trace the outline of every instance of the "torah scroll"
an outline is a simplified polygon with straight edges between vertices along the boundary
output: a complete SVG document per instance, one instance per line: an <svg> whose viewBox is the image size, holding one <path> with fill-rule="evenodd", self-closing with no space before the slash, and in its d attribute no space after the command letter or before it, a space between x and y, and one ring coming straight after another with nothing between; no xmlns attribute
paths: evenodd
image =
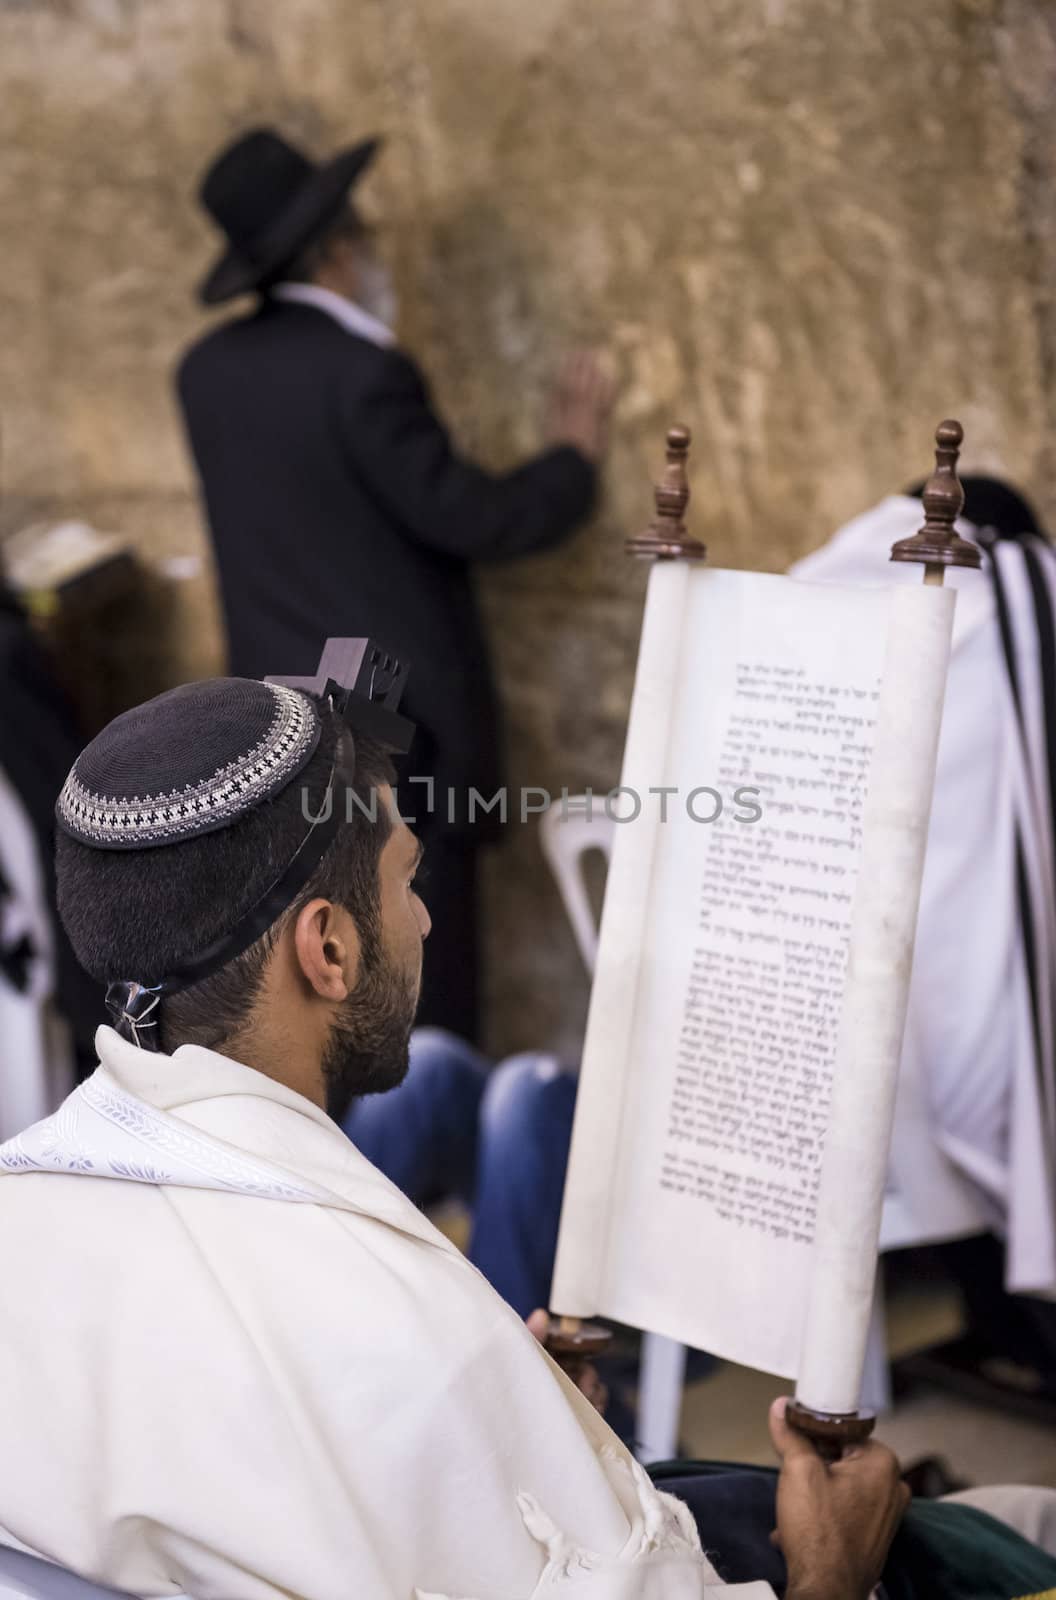
<svg viewBox="0 0 1056 1600"><path fill-rule="evenodd" d="M619 795L612 808L619 813L601 928L551 1303L564 1316L603 1315L796 1380L799 1399L820 1412L851 1412L857 1407L875 1271L877 1241L955 596L940 587L855 589L662 561L651 572Z"/></svg>

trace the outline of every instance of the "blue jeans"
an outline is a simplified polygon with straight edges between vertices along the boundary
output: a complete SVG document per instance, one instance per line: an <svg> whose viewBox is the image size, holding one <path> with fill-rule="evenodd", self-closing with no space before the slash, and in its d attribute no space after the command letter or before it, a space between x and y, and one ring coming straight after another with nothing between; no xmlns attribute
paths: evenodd
<svg viewBox="0 0 1056 1600"><path fill-rule="evenodd" d="M468 1255L498 1291L522 1316L548 1304L576 1092L576 1076L550 1054L514 1055L491 1070L486 1058L454 1035L425 1027L412 1035L410 1071L402 1086L384 1095L365 1097L355 1103L342 1126L357 1148L416 1203L423 1205L452 1194L469 1204L474 1218Z"/></svg>

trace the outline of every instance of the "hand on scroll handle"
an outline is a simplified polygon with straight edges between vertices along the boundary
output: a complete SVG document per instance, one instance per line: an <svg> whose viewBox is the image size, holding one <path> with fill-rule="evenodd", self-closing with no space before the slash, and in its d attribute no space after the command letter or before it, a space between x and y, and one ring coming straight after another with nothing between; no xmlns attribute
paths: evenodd
<svg viewBox="0 0 1056 1600"><path fill-rule="evenodd" d="M588 1362L582 1362L566 1369L570 1378L600 1414L604 1416L608 1401L608 1391L593 1365ZM526 1326L541 1343L545 1343L550 1323L549 1312L538 1308L526 1318Z"/></svg>
<svg viewBox="0 0 1056 1600"><path fill-rule="evenodd" d="M911 1496L901 1479L898 1460L888 1448L871 1440L851 1448L839 1461L826 1465L806 1436L790 1428L784 1417L785 1399L779 1399L770 1410L770 1433L781 1462L777 1496L777 1530L772 1537L783 1552L788 1570L787 1600L865 1600L879 1581L888 1551Z"/></svg>

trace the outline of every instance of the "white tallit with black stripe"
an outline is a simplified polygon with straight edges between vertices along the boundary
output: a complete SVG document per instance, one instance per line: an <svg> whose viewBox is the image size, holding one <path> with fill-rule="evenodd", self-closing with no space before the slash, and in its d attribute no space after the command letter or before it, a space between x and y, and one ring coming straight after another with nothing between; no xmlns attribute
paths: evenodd
<svg viewBox="0 0 1056 1600"><path fill-rule="evenodd" d="M948 1238L992 1227L1006 1238L1006 1285L1013 1292L1056 1292L1056 1187L1052 1173L1056 1140L1056 888L1056 556L1047 542L1033 535L1010 541L959 522L959 531L985 548L983 572L948 568L946 580L959 592L907 1018L884 1242L888 1247ZM923 581L920 568L889 564L889 547L921 526L922 504L908 496L892 496L839 531L829 543L791 569L808 580L880 584Z"/></svg>
<svg viewBox="0 0 1056 1600"><path fill-rule="evenodd" d="M0 1141L5 1140L52 1111L72 1086L73 1070L69 1032L54 1005L55 966L53 937L45 881L32 824L23 803L4 769L0 766Z"/></svg>
<svg viewBox="0 0 1056 1600"><path fill-rule="evenodd" d="M1014 712L1017 751L1021 757L1016 835L1016 892L1020 926L1022 958L1030 988L1030 1014L1035 1073L1050 1176L1046 1218L1054 1216L1052 1171L1056 1154L1056 830L1056 552L1049 541L1031 533L1013 539L996 537L992 530L980 530L980 541L987 552L1002 654Z"/></svg>

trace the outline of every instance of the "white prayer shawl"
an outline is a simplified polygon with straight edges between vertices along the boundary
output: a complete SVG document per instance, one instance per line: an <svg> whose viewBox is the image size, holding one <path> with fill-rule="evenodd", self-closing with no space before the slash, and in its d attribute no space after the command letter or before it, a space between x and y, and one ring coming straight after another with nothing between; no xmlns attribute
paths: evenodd
<svg viewBox="0 0 1056 1600"><path fill-rule="evenodd" d="M1056 1193L1053 1182L1053 1004L1056 988L1051 818L1043 801L1038 639L1019 544L999 542L992 557L1005 579L1009 625L1020 670L1024 740L1003 652L992 570L947 569L946 581L958 589L951 660L920 906L882 1243L886 1247L950 1238L993 1226L1007 1237L1006 1284L1012 1291L1049 1293L1056 1289ZM888 563L890 544L915 532L923 520L920 501L895 495L845 526L822 548L792 568L793 574L810 580L872 584L922 581L920 567ZM1032 897L1033 949L1025 946L1017 868L1019 854ZM958 524L965 537L977 537L978 529ZM1032 1012L1032 986L1037 991L1038 1025Z"/></svg>
<svg viewBox="0 0 1056 1600"><path fill-rule="evenodd" d="M0 1325L0 1541L144 1597L185 1592L202 1600L530 1600L695 1600L719 1585L684 1506L657 1492L621 1444L474 1268L307 1100L245 1066L194 1046L168 1057L141 1052L104 1027L97 1036L101 1066L52 1117L0 1148L0 1267L6 1302ZM764 1600L772 1593L764 1583L732 1587L728 1593Z"/></svg>
<svg viewBox="0 0 1056 1600"><path fill-rule="evenodd" d="M32 952L27 965L25 988L15 988L0 971L0 1141L50 1113L73 1085L71 1045L68 1030L53 1007L54 966L52 929L37 840L22 801L4 772L0 769L0 874L7 890L0 894L0 944L9 949L26 939Z"/></svg>

